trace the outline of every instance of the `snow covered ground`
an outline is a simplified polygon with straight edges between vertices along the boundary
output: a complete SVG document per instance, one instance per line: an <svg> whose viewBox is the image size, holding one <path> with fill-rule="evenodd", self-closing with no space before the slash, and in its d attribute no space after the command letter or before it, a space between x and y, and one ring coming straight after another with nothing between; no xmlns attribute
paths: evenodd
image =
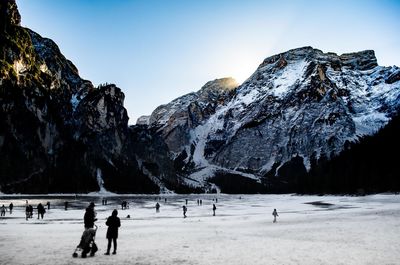
<svg viewBox="0 0 400 265"><path fill-rule="evenodd" d="M361 197L269 195L240 195L217 195L162 195L160 214L155 212L156 196L130 196L108 197L108 206L101 205L102 197L80 196L76 199L72 196L0 196L0 205L7 205L12 201L15 206L12 216L7 212L5 217L0 217L0 264L252 264L400 264L400 195L376 195ZM71 256L82 235L84 209L91 200L95 201L99 227L96 238L99 250L94 257L84 259ZM106 230L105 221L114 208L118 208L122 225L120 229L117 255L103 256L107 242L105 238ZM45 203L50 200L52 208L46 212L44 220L38 220L36 215L26 222L24 214L25 198L35 207L40 202ZM183 218L182 209L185 199L189 200L187 218ZM271 214L275 207L279 212L278 223L272 223L273 218ZM120 210L121 200L127 200L131 207L126 210ZM218 198L216 216L212 216L213 198ZM65 200L69 201L70 208L65 212L63 205ZM197 199L203 199L203 206L197 206ZM129 214L131 218L125 218Z"/></svg>

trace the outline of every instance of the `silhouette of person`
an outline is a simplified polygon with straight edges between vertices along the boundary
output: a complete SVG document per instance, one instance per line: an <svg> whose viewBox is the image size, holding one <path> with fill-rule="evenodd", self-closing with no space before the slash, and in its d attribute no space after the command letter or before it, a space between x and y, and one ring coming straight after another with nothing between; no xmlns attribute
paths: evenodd
<svg viewBox="0 0 400 265"><path fill-rule="evenodd" d="M28 204L26 204L25 212L26 216L26 219L27 221L30 216L30 208Z"/></svg>
<svg viewBox="0 0 400 265"><path fill-rule="evenodd" d="M66 211L67 209L68 211L68 203L69 205L68 201L65 201L64 206Z"/></svg>
<svg viewBox="0 0 400 265"><path fill-rule="evenodd" d="M202 205L202 199L200 199L200 205Z"/></svg>
<svg viewBox="0 0 400 265"><path fill-rule="evenodd" d="M216 207L214 203L213 206L213 216L215 216L215 212L217 208Z"/></svg>
<svg viewBox="0 0 400 265"><path fill-rule="evenodd" d="M186 206L188 203L188 199L185 199Z"/></svg>
<svg viewBox="0 0 400 265"><path fill-rule="evenodd" d="M158 213L160 208L160 204L157 202L155 206L156 210L157 214Z"/></svg>
<svg viewBox="0 0 400 265"><path fill-rule="evenodd" d="M29 218L33 218L33 206L31 205L29 205Z"/></svg>
<svg viewBox="0 0 400 265"><path fill-rule="evenodd" d="M279 216L276 210L277 209L274 209L272 214L274 217L273 223L276 223L277 222L276 217Z"/></svg>
<svg viewBox="0 0 400 265"><path fill-rule="evenodd" d="M0 216L5 216L6 209L4 205L4 203L1 207L0 212L1 212Z"/></svg>
<svg viewBox="0 0 400 265"><path fill-rule="evenodd" d="M47 201L46 206L47 204L47 209L50 210L50 201Z"/></svg>
<svg viewBox="0 0 400 265"><path fill-rule="evenodd" d="M108 240L107 251L104 255L110 255L111 243L112 241L113 243L113 250L112 254L116 254L117 246L118 230L121 225L119 216L117 218L118 212L116 209L114 209L111 216L107 218L106 224L108 227L106 237Z"/></svg>
<svg viewBox="0 0 400 265"><path fill-rule="evenodd" d="M89 206L86 209L86 211L84 215L84 224L85 228L93 228L94 226L94 222L98 220L94 217L96 217L96 213L94 209L95 205L92 201Z"/></svg>
<svg viewBox="0 0 400 265"><path fill-rule="evenodd" d="M10 214L12 214L13 207L13 203L11 202L9 206Z"/></svg>
<svg viewBox="0 0 400 265"><path fill-rule="evenodd" d="M39 203L37 207L38 215L38 220L40 216L43 220L44 212L45 214L45 209L43 205L40 203Z"/></svg>
<svg viewBox="0 0 400 265"><path fill-rule="evenodd" d="M183 210L183 215L185 219L187 216L186 217L187 207L184 205L182 206Z"/></svg>

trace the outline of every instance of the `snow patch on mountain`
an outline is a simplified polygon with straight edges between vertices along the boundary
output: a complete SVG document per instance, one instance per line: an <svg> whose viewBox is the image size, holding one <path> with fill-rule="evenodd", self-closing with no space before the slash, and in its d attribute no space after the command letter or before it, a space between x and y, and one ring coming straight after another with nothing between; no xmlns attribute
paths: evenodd
<svg viewBox="0 0 400 265"><path fill-rule="evenodd" d="M290 90L291 86L295 84L297 82L301 81L303 75L305 70L309 63L308 62L304 60L299 60L301 61L291 64L284 68L283 72L279 75L277 75L276 79L272 82L274 82L274 87L273 92L276 97L282 97L286 95Z"/></svg>

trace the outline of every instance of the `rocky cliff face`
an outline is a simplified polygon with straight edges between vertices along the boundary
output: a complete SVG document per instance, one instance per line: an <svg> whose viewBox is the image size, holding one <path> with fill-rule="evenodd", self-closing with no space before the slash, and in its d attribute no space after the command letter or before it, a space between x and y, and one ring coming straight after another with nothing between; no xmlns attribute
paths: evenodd
<svg viewBox="0 0 400 265"><path fill-rule="evenodd" d="M160 188L155 179L143 165L155 168L159 162L151 159L151 153L144 159L138 157L138 151L135 147L138 139L133 135L132 128L128 128L128 118L126 110L123 106L124 95L116 85L102 85L96 88L88 81L80 78L77 68L63 56L55 43L26 28L19 27L20 17L14 1L1 1L0 10L2 15L1 25L0 58L1 62L0 85L0 191L5 192L86 192L106 189L118 192L158 192ZM160 176L171 180L171 172L163 172ZM166 169L169 160L162 160ZM152 137L158 136L146 133ZM162 146L157 147L162 151Z"/></svg>
<svg viewBox="0 0 400 265"><path fill-rule="evenodd" d="M160 106L154 110L149 119L149 126L158 128L166 142L170 151L178 155L183 149L181 149L190 143L190 131L201 124L214 114L217 107L220 106L229 101L233 94L234 90L238 85L234 79L230 78L225 78L207 82L198 92L194 92L180 97L165 105Z"/></svg>
<svg viewBox="0 0 400 265"><path fill-rule="evenodd" d="M297 191L286 177L299 172L308 172L321 158L329 160L342 152L346 146L359 141L363 136L373 135L388 123L398 112L400 104L399 67L378 67L373 50L340 55L328 53L309 47L304 47L266 58L256 71L247 81L237 88L232 96L214 109L213 113L190 128L190 133L184 133L189 139L174 146L173 151L185 150L185 165L190 165L189 178L192 185L204 186L212 182L225 187L233 182L240 186L241 182L254 181L254 191L270 191L284 183L290 183L279 191ZM171 131L177 128L176 123L170 123L163 120L162 127L164 131ZM168 108L162 112L167 113L172 108Z"/></svg>

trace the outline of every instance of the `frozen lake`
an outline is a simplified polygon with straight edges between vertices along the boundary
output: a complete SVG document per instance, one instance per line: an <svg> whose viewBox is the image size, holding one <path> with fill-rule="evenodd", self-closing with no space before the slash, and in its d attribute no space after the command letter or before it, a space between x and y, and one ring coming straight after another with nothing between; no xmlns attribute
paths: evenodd
<svg viewBox="0 0 400 265"><path fill-rule="evenodd" d="M372 264L400 264L400 195L374 195L362 197L330 196L256 195L161 195L160 212L156 214L155 205L158 196L130 196L108 197L108 205L102 205L102 196L0 196L0 205L8 206L11 201L15 206L12 215L8 211L5 217L0 217L0 264L179 264ZM98 229L96 239L99 250L93 258L72 258L72 254L83 232L83 217L86 206L93 200L96 205ZM107 246L105 221L114 208L118 208L121 225L119 232L117 255L103 256ZM51 202L51 209L47 211L43 220L37 220L36 206L40 202L45 205L47 201ZM25 221L25 199L34 207L34 218ZM183 219L182 208L185 202L188 198L188 206L187 218ZM278 223L273 223L272 211L275 207L279 214ZM129 201L130 208L122 211L120 204L122 200ZM217 205L216 216L212 216L212 203ZM64 211L64 201L69 201L69 209ZM203 205L197 206L197 199L202 199ZM217 197L218 202L213 201Z"/></svg>

